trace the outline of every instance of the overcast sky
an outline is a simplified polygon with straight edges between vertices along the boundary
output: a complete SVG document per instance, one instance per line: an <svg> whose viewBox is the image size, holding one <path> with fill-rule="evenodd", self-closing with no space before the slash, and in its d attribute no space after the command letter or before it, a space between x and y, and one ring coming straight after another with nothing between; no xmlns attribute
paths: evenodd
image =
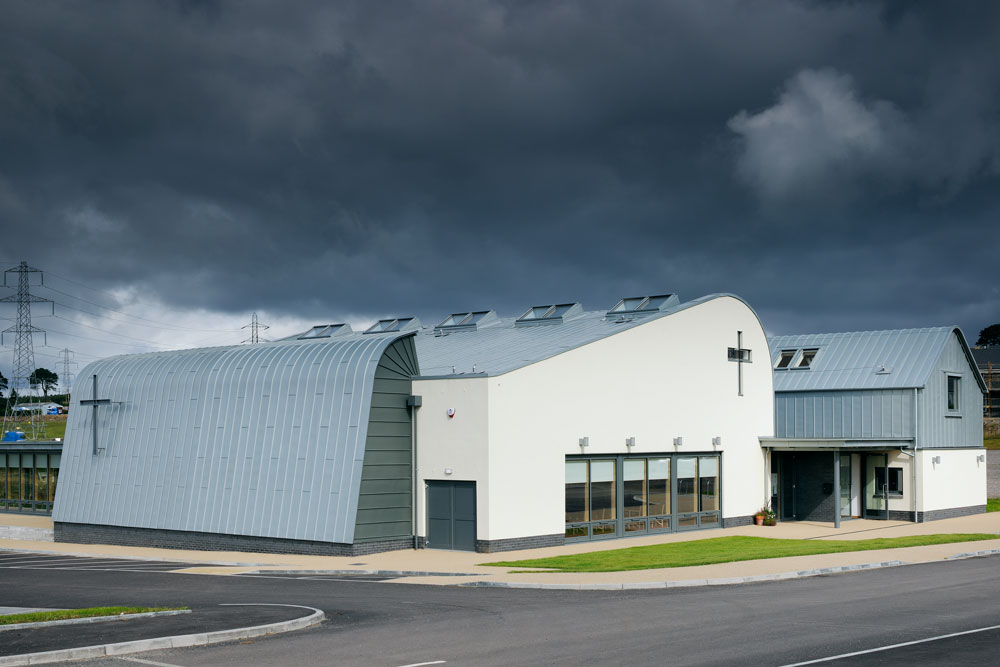
<svg viewBox="0 0 1000 667"><path fill-rule="evenodd" d="M50 334L41 356L71 347L81 360L115 353L241 341L253 310L280 336L315 323L346 321L358 326L384 315L417 315L428 325L462 309L492 309L515 316L534 304L580 300L586 309L607 309L623 296L674 291L684 300L715 292L735 292L754 306L770 334L959 324L973 343L980 328L1000 320L1000 2L497 2L466 0L450 2L15 2L0 4L0 258L7 269L22 260L47 272L37 294L57 301L54 318L35 318Z"/></svg>

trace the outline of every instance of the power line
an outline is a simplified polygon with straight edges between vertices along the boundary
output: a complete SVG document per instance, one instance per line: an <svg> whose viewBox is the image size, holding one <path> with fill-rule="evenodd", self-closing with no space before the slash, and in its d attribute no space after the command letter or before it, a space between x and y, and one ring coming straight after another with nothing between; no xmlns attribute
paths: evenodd
<svg viewBox="0 0 1000 667"><path fill-rule="evenodd" d="M75 352L65 347L61 352L63 356L60 360L62 367L62 374L60 377L63 387L66 389L67 393L71 390L72 384L73 374L70 370L71 366L78 366L77 362L72 360L71 357Z"/></svg>
<svg viewBox="0 0 1000 667"><path fill-rule="evenodd" d="M210 333L230 333L236 330L203 329L188 327L184 327L172 324L161 322L115 309L54 288L50 286L44 286L46 289L79 301L128 317L152 323L157 326L150 328L173 329L173 330ZM78 311L135 326L151 326L130 322L125 322L103 315L60 303L62 305Z"/></svg>

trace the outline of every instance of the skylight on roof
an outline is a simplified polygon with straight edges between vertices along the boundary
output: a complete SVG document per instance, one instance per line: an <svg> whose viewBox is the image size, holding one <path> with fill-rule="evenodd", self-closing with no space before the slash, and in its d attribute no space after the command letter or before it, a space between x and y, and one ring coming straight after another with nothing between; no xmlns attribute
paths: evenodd
<svg viewBox="0 0 1000 667"><path fill-rule="evenodd" d="M577 315L582 313L582 306L578 303L569 303L565 304L557 304L542 306L535 306L531 308L515 321L515 326L520 326L536 324L553 324L562 322L566 318Z"/></svg>
<svg viewBox="0 0 1000 667"><path fill-rule="evenodd" d="M311 329L298 337L299 340L309 339L326 338L331 337L336 334L342 332L346 326L348 331L350 330L346 324L335 324L319 325L315 326Z"/></svg>
<svg viewBox="0 0 1000 667"><path fill-rule="evenodd" d="M370 327L364 333L368 334L373 333L395 332L403 330L407 328L412 328L412 323L416 322L414 317L407 317L405 318L390 318L380 320Z"/></svg>
<svg viewBox="0 0 1000 667"><path fill-rule="evenodd" d="M791 350L782 350L779 358L775 366L776 369L786 369L791 363L797 352L796 348Z"/></svg>
<svg viewBox="0 0 1000 667"><path fill-rule="evenodd" d="M475 311L452 314L439 324L435 326L435 331L475 330L479 325L488 323L498 319L494 310L487 311Z"/></svg>
<svg viewBox="0 0 1000 667"><path fill-rule="evenodd" d="M811 349L804 349L797 365L796 368L807 368L811 367L813 361L819 350L816 347Z"/></svg>
<svg viewBox="0 0 1000 667"><path fill-rule="evenodd" d="M633 315L641 315L658 312L679 303L679 297L675 294L663 294L650 296L628 297L622 299L606 314L610 317L623 317Z"/></svg>

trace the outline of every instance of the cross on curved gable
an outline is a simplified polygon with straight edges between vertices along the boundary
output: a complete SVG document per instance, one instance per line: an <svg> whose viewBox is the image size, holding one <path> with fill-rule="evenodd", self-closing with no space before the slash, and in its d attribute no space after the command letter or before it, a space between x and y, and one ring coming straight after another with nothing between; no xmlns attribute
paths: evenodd
<svg viewBox="0 0 1000 667"><path fill-rule="evenodd" d="M98 432L97 427L98 407L102 405L110 405L111 399L98 399L97 375L92 375L93 387L92 399L84 400L79 401L81 405L90 405L93 407L92 434L93 454L98 455Z"/></svg>
<svg viewBox="0 0 1000 667"><path fill-rule="evenodd" d="M742 331L737 331L737 347L728 347L728 359L737 363L738 374L738 395L743 397L743 380L742 365L745 363L752 363L751 354L751 350L742 347Z"/></svg>

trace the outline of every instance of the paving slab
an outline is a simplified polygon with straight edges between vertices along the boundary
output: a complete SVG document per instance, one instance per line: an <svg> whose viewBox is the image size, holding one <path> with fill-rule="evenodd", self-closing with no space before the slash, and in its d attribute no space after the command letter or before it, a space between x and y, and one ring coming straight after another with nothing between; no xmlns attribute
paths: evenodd
<svg viewBox="0 0 1000 667"><path fill-rule="evenodd" d="M190 567L177 570L183 573L207 575L235 575L270 571L390 573L397 575L393 582L456 585L475 582L594 585L637 585L661 582L684 582L796 574L807 571L899 561L910 563L949 559L963 554L1000 548L1000 513L989 513L917 524L909 522L860 520L844 521L839 529L825 522L781 522L775 527L749 526L649 536L489 554L428 549L395 551L363 556L345 557L188 550L5 540L0 539L0 548L62 554L189 563ZM611 573L561 573L511 574L508 569L485 566L490 562L537 558L737 535L792 539L837 539L852 540L932 534L940 533L996 533L999 540L897 549L750 561L691 567ZM0 515L0 525L7 516Z"/></svg>

